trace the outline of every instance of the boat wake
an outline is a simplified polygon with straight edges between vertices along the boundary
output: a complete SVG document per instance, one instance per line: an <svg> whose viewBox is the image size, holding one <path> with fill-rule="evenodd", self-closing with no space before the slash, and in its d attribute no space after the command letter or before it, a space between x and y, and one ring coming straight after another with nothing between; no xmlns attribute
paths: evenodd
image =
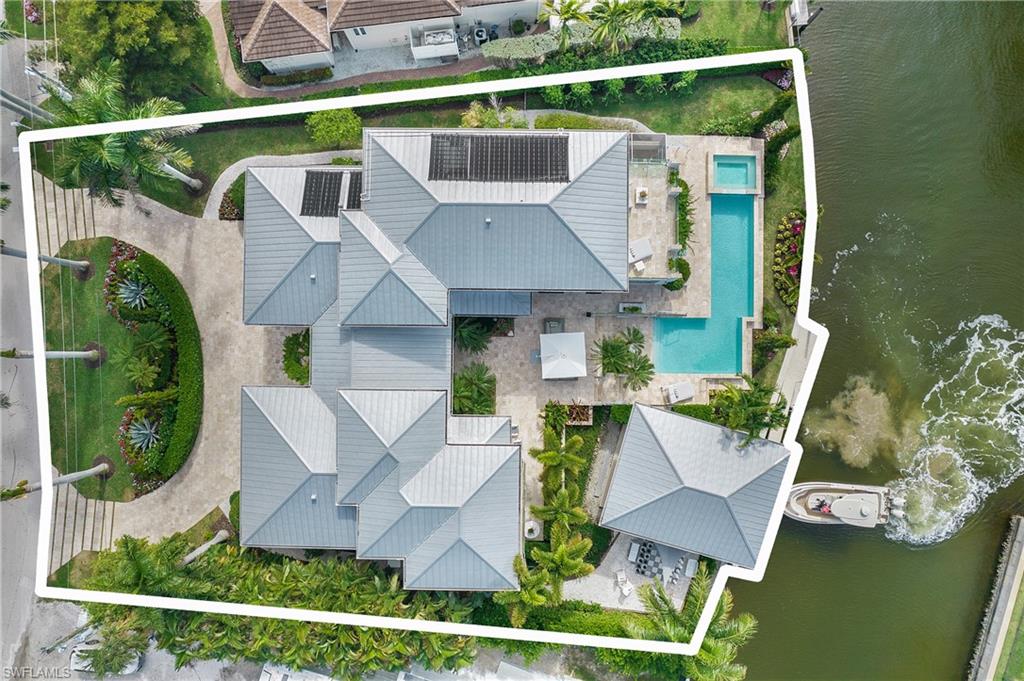
<svg viewBox="0 0 1024 681"><path fill-rule="evenodd" d="M830 280L817 291L816 299L831 302L843 316L870 320L881 349L887 375L853 376L826 407L809 411L805 423L807 437L840 454L847 465L863 468L877 461L898 472L888 486L907 501L905 518L893 518L885 528L888 538L914 544L931 544L951 537L968 521L990 495L1024 475L1024 333L999 315L984 315L960 322L952 333L929 318L927 301L942 299L951 305L950 292L940 293L924 273L927 269L918 233L897 216L881 213L874 231L865 235L861 242L835 254ZM858 292L852 299L838 293L852 289Z"/></svg>

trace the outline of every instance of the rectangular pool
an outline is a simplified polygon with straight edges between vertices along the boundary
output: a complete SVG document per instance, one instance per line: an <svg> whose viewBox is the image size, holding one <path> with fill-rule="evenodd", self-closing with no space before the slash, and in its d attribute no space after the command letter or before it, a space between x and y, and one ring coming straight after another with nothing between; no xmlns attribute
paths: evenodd
<svg viewBox="0 0 1024 681"><path fill-rule="evenodd" d="M714 185L719 188L756 188L756 161L755 156L717 155L714 158Z"/></svg>
<svg viewBox="0 0 1024 681"><path fill-rule="evenodd" d="M754 196L750 194L711 194L711 312L708 318L659 317L654 320L653 346L656 372L663 373L733 374L742 372L743 330L742 318L753 315Z"/></svg>

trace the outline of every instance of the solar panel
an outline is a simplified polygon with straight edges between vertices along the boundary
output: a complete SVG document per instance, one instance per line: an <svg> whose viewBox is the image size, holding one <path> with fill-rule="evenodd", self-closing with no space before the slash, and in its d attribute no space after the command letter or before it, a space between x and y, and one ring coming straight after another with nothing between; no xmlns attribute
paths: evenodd
<svg viewBox="0 0 1024 681"><path fill-rule="evenodd" d="M568 182L568 135L484 134L436 133L431 135L431 144L428 175L428 180L482 182Z"/></svg>
<svg viewBox="0 0 1024 681"><path fill-rule="evenodd" d="M334 217L338 216L342 182L344 173L335 171L306 171L300 212L300 216L329 217Z"/></svg>
<svg viewBox="0 0 1024 681"><path fill-rule="evenodd" d="M357 210L361 209L362 177L362 172L351 172L346 201L345 206L347 210Z"/></svg>

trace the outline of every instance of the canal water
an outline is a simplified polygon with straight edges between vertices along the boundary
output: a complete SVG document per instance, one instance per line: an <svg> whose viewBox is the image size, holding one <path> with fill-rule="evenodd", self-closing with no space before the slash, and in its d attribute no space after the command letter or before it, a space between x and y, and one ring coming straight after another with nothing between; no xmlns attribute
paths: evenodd
<svg viewBox="0 0 1024 681"><path fill-rule="evenodd" d="M740 654L751 680L943 681L963 678L991 584L999 547L1010 514L1024 512L1024 3L830 3L806 34L819 196L823 206L811 316L828 326L832 336L814 389L802 439L806 451L797 479L892 484L908 501L908 517L883 531L817 528L784 521L763 583L732 582L738 609L756 614L761 632Z"/></svg>

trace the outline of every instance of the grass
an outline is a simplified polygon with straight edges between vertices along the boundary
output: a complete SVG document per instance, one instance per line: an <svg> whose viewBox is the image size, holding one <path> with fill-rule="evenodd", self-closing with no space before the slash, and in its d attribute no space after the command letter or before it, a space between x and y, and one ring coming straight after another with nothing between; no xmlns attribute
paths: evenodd
<svg viewBox="0 0 1024 681"><path fill-rule="evenodd" d="M364 118L364 127L408 127L417 128L440 127L459 127L461 123L461 115L469 106L465 103L448 103L439 105L423 107L405 107L389 112L378 112Z"/></svg>
<svg viewBox="0 0 1024 681"><path fill-rule="evenodd" d="M690 38L711 38L724 37L728 39L728 52L737 53L788 47L786 17L788 2L777 2L774 11L766 12L760 9L760 3L751 1L735 2L712 1L703 3L699 17L692 23L684 23L682 36Z"/></svg>
<svg viewBox="0 0 1024 681"><path fill-rule="evenodd" d="M701 124L710 118L730 116L765 109L779 93L778 88L756 75L698 78L691 94L669 92L652 99L646 99L630 94L617 103L595 102L585 113L600 116L624 117L638 120L657 132L672 134L698 134ZM530 95L530 108L548 108L539 95Z"/></svg>
<svg viewBox="0 0 1024 681"><path fill-rule="evenodd" d="M183 532L189 543L192 548L196 548L207 541L213 538L217 531L224 529L234 533L233 528L230 522L219 507L215 507L194 525Z"/></svg>
<svg viewBox="0 0 1024 681"><path fill-rule="evenodd" d="M85 497L129 501L133 496L130 471L118 452L117 431L125 409L113 405L117 398L135 391L133 384L108 361L95 369L86 368L81 360L47 361L47 375L52 463L62 474L88 469L98 455L114 461L115 471L106 481L93 477L75 483L77 490ZM48 264L42 274L46 346L51 349L80 348L90 341L96 341L110 352L129 337L131 333L106 311L103 296L103 280L113 240L104 238L68 242L60 252L61 257L90 260L96 269L94 275L85 282L79 282L68 269Z"/></svg>
<svg viewBox="0 0 1024 681"><path fill-rule="evenodd" d="M9 28L20 36L24 36L31 40L42 40L44 36L43 23L37 24L25 21L22 0L4 0L6 18ZM54 27L53 5L47 1L45 18L47 39L52 39ZM42 15L44 4L43 0L37 0L36 6Z"/></svg>
<svg viewBox="0 0 1024 681"><path fill-rule="evenodd" d="M1022 584L1012 612L1005 642L996 669L994 678L998 681L1020 681L1024 676L1024 584Z"/></svg>
<svg viewBox="0 0 1024 681"><path fill-rule="evenodd" d="M77 554L67 563L61 567L48 578L48 585L65 588L82 588L85 582L91 575L93 562L100 552L88 550L84 550Z"/></svg>

